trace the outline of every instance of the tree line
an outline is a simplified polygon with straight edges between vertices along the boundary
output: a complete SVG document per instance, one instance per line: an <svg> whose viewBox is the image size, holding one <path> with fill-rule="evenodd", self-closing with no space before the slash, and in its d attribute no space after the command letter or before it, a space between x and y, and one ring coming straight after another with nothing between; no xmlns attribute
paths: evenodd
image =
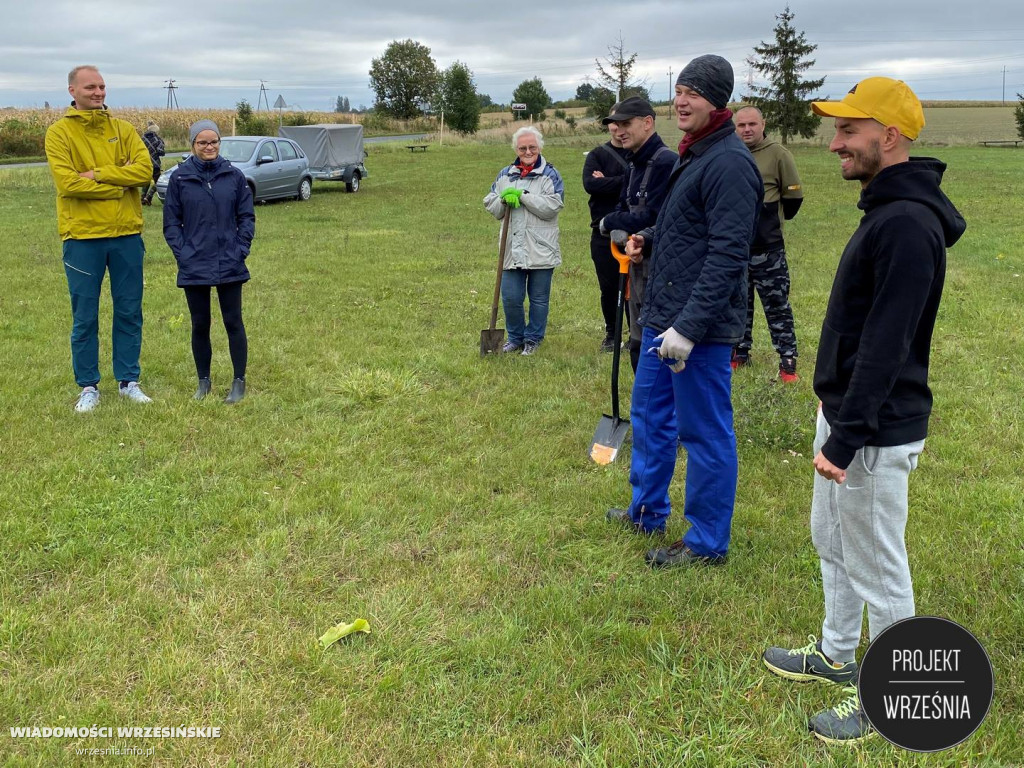
<svg viewBox="0 0 1024 768"><path fill-rule="evenodd" d="M479 128L480 111L493 104L491 96L477 92L473 73L466 63L457 61L443 71L438 69L429 47L411 39L391 42L381 56L372 60L369 83L376 99L374 110L398 119L410 119L426 114L443 114L445 124L462 133L474 133ZM794 15L788 6L776 18L773 41L756 45L746 64L766 78L766 85L753 85L740 99L759 108L770 126L780 133L783 144L795 136L811 137L816 131L821 120L808 108L826 78L806 80L802 77L816 62L808 57L818 48L793 26ZM641 96L651 101L648 84L634 75L639 54L628 51L621 34L602 59L595 59L595 75L576 88L574 105L586 105L589 114L596 117L607 115L616 101L632 96ZM546 110L552 106L552 101L539 76L521 82L513 92L511 102L526 105L519 116L530 115L537 121L546 120Z"/></svg>

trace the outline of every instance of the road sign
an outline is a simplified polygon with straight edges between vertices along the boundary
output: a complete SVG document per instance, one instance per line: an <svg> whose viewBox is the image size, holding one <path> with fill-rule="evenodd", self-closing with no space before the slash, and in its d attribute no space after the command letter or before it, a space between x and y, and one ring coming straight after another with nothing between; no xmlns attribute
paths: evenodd
<svg viewBox="0 0 1024 768"><path fill-rule="evenodd" d="M279 95L276 100L273 106L275 108L282 109L287 107L282 95Z"/></svg>
<svg viewBox="0 0 1024 768"><path fill-rule="evenodd" d="M513 103L510 108L514 111L524 111L527 109L527 105L524 103Z"/></svg>

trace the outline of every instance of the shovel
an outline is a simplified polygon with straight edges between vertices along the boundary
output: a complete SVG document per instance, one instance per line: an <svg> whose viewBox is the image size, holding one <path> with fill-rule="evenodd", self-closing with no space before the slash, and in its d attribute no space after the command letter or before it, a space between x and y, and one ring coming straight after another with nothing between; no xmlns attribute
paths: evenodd
<svg viewBox="0 0 1024 768"><path fill-rule="evenodd" d="M614 461L629 432L630 422L619 417L618 379L625 294L629 267L629 258L621 250L628 239L628 234L622 230L613 230L611 234L611 253L619 265L619 280L616 313L611 381L612 415L603 415L595 431L590 452L591 459L601 465L607 465Z"/></svg>
<svg viewBox="0 0 1024 768"><path fill-rule="evenodd" d="M505 330L496 328L501 283L511 211L510 207L506 207L502 225L501 235L496 278L489 328L481 331L480 344L480 356L485 356L489 353L495 353L500 352L504 344Z"/></svg>

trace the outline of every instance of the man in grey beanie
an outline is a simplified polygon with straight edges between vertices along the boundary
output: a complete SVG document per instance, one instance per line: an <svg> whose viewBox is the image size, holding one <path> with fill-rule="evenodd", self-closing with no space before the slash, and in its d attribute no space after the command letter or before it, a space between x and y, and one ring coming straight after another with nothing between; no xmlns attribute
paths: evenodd
<svg viewBox="0 0 1024 768"><path fill-rule="evenodd" d="M736 491L738 467L731 401L731 350L744 331L749 250L762 202L763 184L750 152L738 137L727 106L734 84L731 64L717 55L694 58L680 73L675 88L674 108L684 137L679 146L680 157L669 177L667 193L654 226L633 234L626 251L632 256L642 253L651 264L639 322L644 332L632 399L633 448L630 475L632 498L629 508L609 510L608 519L642 535L665 531L670 513L669 487L675 468L678 443L687 451L685 515L691 527L677 543L647 551L646 560L653 567L724 563L727 554Z"/></svg>
<svg viewBox="0 0 1024 768"><path fill-rule="evenodd" d="M717 110L724 110L730 99L734 85L734 76L731 64L722 57L708 54L700 56L692 60L678 75L676 85L676 92L678 96L680 87L685 87L695 92L710 103Z"/></svg>

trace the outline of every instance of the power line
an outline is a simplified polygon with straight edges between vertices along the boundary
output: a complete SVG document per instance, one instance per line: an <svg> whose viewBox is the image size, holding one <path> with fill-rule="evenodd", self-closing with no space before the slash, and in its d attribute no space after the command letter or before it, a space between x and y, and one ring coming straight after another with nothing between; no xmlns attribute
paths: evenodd
<svg viewBox="0 0 1024 768"><path fill-rule="evenodd" d="M166 80L167 100L166 107L169 110L173 108L178 109L179 107L175 92L177 89L174 78Z"/></svg>

